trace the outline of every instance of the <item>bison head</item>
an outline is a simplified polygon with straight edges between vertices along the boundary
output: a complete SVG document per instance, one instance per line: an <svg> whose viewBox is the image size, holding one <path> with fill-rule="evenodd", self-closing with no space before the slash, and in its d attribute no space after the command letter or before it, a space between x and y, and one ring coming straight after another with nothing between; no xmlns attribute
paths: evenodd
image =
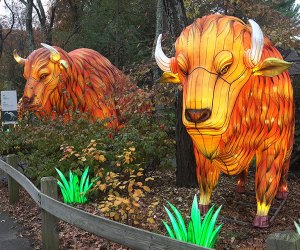
<svg viewBox="0 0 300 250"><path fill-rule="evenodd" d="M157 63L164 72L161 82L168 82L181 83L183 87L183 123L186 127L190 135L221 135L226 131L234 105L241 90L253 75L262 75L271 77L279 74L288 68L289 64L277 58L271 58L265 55L262 58L264 43L264 36L258 24L252 20L249 20L250 27L246 25L239 19L234 17L218 15L210 15L197 20L185 29L178 38L175 45L176 53L174 57L168 58L163 52L161 46L161 35L158 37L155 55Z"/></svg>
<svg viewBox="0 0 300 250"><path fill-rule="evenodd" d="M24 65L24 76L27 80L23 96L23 104L24 108L31 110L39 110L43 108L47 102L50 94L55 90L62 79L61 75L62 71L67 69L68 65L65 60L61 60L61 56L59 52L54 48L46 44L42 44L43 48L33 51L26 59L22 58L14 50L14 58L19 64Z"/></svg>

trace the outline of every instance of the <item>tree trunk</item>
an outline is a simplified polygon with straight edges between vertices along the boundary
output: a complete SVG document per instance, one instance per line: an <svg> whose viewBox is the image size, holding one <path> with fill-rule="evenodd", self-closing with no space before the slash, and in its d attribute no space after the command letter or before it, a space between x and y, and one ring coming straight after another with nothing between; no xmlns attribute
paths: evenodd
<svg viewBox="0 0 300 250"><path fill-rule="evenodd" d="M182 122L182 98L183 94L181 90L178 90L177 98L176 111L177 120L176 127L176 162L177 166L176 177L176 185L181 186L188 187L197 186L196 176L195 171L196 166L194 154L193 149L193 144L191 139L187 132L185 127ZM169 29L174 41L179 36L181 32L187 25L187 19L183 2L183 0L163 0L164 7L166 12Z"/></svg>
<svg viewBox="0 0 300 250"><path fill-rule="evenodd" d="M159 35L163 33L164 15L165 17L163 0L157 0L156 13L156 29L155 38L152 51L152 60L155 60L155 53L156 41ZM152 67L152 72L153 82L155 83L159 80L161 72L161 71L157 65L156 62Z"/></svg>
<svg viewBox="0 0 300 250"><path fill-rule="evenodd" d="M119 0L115 0L115 42L116 40L115 49L115 62L114 62L116 67L120 66L119 65L119 50L120 46L119 31L119 10L120 12Z"/></svg>
<svg viewBox="0 0 300 250"><path fill-rule="evenodd" d="M32 18L33 4L33 0L27 0L26 5L26 29L28 37L27 40L27 45L29 52L32 52L35 48L34 38L32 22Z"/></svg>
<svg viewBox="0 0 300 250"><path fill-rule="evenodd" d="M191 138L187 132L185 127L182 122L182 112L183 94L183 90L178 90L177 96L176 107L176 129L175 133L176 147L176 163L177 167L176 172L176 185L180 187L197 187L196 173L195 171L196 167L195 156L194 157L193 144Z"/></svg>
<svg viewBox="0 0 300 250"><path fill-rule="evenodd" d="M9 35L12 31L15 23L15 15L12 9L8 4L6 0L4 0L4 3L5 5L9 10L11 14L11 24L9 29L6 29L7 31L5 35L3 31L3 27L0 23L0 59L2 56L4 44L4 42Z"/></svg>
<svg viewBox="0 0 300 250"><path fill-rule="evenodd" d="M3 41L4 43L3 38L3 27L0 22L0 59L2 57L3 47Z"/></svg>
<svg viewBox="0 0 300 250"><path fill-rule="evenodd" d="M175 41L180 34L183 29L187 26L187 19L185 10L183 0L163 0L164 8L165 8L165 12L167 16L167 20L169 28L169 30L172 36L174 41Z"/></svg>
<svg viewBox="0 0 300 250"><path fill-rule="evenodd" d="M73 0L69 0L67 1L70 7L70 10L72 14L72 21L73 25L72 30L65 41L62 43L61 47L64 48L69 42L72 37L79 32L80 28L80 21L79 21L81 10L83 9L84 5L84 3L77 3L76 0L72 1Z"/></svg>

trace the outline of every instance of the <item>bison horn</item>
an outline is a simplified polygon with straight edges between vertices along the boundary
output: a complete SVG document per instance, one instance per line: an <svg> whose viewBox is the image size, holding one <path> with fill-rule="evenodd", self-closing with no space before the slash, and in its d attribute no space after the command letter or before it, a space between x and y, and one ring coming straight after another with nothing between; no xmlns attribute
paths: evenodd
<svg viewBox="0 0 300 250"><path fill-rule="evenodd" d="M251 41L252 39L252 44L251 49L247 51L247 60L250 65L249 66L253 67L257 65L259 62L261 58L262 53L264 44L264 36L262 31L257 23L253 20L249 19L249 22L251 26L252 30L252 36Z"/></svg>
<svg viewBox="0 0 300 250"><path fill-rule="evenodd" d="M60 55L58 51L54 48L51 46L44 43L41 43L42 46L49 50L51 54L50 55L50 60L55 63L57 63L60 59Z"/></svg>
<svg viewBox="0 0 300 250"><path fill-rule="evenodd" d="M158 37L155 52L155 58L157 63L161 70L163 70L165 72L171 72L170 67L170 65L171 59L166 56L162 50L161 43L162 35L161 33Z"/></svg>
<svg viewBox="0 0 300 250"><path fill-rule="evenodd" d="M26 61L27 60L19 56L16 50L14 50L13 53L14 58L16 61L17 62L22 65L24 65Z"/></svg>

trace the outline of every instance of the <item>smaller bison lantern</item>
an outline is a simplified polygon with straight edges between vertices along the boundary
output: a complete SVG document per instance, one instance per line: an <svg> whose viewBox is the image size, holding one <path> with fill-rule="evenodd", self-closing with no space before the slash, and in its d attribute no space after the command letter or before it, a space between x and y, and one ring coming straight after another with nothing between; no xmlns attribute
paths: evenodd
<svg viewBox="0 0 300 250"><path fill-rule="evenodd" d="M244 192L247 173L251 159L256 155L256 169L255 186L257 202L257 213L253 223L257 227L269 227L268 214L274 196L284 200L288 195L287 178L293 142L294 118L293 90L287 70L290 64L282 60L281 55L268 38L264 36L258 24L249 19L250 27L236 17L217 15L210 15L197 20L192 24L184 29L176 42L176 52L174 57L168 58L161 49L161 35L158 39L156 50L156 60L161 69L165 72L162 78L162 82L170 82L181 83L183 88L183 100L182 121L193 141L196 161L196 173L200 191L200 206L203 213L207 211L213 189L217 183L220 171L229 175L238 175L237 192Z"/></svg>
<svg viewBox="0 0 300 250"><path fill-rule="evenodd" d="M124 97L117 98L117 92L124 91L129 83L125 76L107 59L94 50L84 48L75 50L68 53L60 48L42 44L44 48L40 48L32 52L26 59L22 58L14 50L14 58L19 64L24 65L24 76L27 80L22 100L22 105L21 109L33 111L39 117L48 117L53 118L61 115L65 120L69 119L72 111L78 111L89 114L93 120L101 119L99 120L107 119L110 127L117 128L120 122L117 115L118 110L115 101L117 99L121 101L120 105L130 105L130 101L126 102Z"/></svg>

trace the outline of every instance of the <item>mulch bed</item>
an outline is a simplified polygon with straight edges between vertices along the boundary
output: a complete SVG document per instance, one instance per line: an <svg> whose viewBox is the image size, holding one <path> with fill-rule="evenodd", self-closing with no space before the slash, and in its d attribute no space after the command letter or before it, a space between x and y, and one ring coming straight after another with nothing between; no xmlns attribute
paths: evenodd
<svg viewBox="0 0 300 250"><path fill-rule="evenodd" d="M236 178L222 175L220 177L218 185L212 197L212 202L218 206L223 205L218 223L223 223L223 227L221 231L220 238L216 246L217 249L266 249L266 238L273 232L288 230L295 230L293 222L300 218L300 174L290 173L289 180L289 197L286 203L275 219L273 224L268 229L258 229L252 227L252 220L254 219L256 211L256 204L254 191L254 173L250 174L246 194L237 194L233 191L235 186ZM161 222L162 219L168 220L163 207L168 200L175 205L185 216L189 216L193 196L198 193L198 188L179 188L175 186L175 173L172 171L167 171L162 173L158 172L152 173L155 177L150 193L143 199L144 209L154 201L159 200L159 204L155 210L155 224L150 224L145 221L138 226L138 227L158 233L165 234L165 230ZM23 229L20 233L20 237L26 237L32 239L34 249L41 249L41 221L40 210L25 191L21 190L20 201L14 206L8 204L8 197L6 185L0 185L0 201L1 209L9 213L11 217L16 219ZM65 249L129 249L111 242L77 228L64 222L59 222L60 249ZM97 209L99 202L94 202L87 205L76 206L94 214L101 215L101 212ZM278 207L280 203L274 200L271 212L275 212L274 208ZM234 219L239 223L233 223Z"/></svg>

